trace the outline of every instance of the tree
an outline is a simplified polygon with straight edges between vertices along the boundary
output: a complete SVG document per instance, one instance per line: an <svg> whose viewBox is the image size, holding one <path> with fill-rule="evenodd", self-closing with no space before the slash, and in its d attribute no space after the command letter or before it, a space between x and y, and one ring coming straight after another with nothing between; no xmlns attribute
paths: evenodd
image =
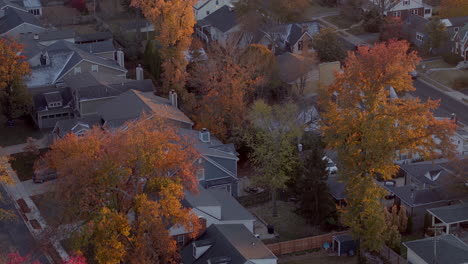
<svg viewBox="0 0 468 264"><path fill-rule="evenodd" d="M167 231L153 228L155 226L179 226L193 231L193 236L197 234L199 227L198 219L192 212L181 205L184 188L196 192L196 179L194 175L195 168L193 162L198 155L189 139L179 136L176 130L155 116L143 116L140 120L127 123L124 129L106 131L96 127L88 131L84 137L78 137L71 133L53 144L45 159L49 167L57 171L58 177L55 200L63 202L64 215L71 219L80 220L83 224L75 236L76 250L83 250L88 259L93 259L102 264L119 263L123 261L134 263L135 254L150 250L152 254L140 255L138 263L172 263L163 261L175 255L177 250L167 244L165 248L152 248L150 241L156 237L162 241L171 240ZM144 200L144 208L139 207L145 194L149 194L153 199Z"/></svg>
<svg viewBox="0 0 468 264"><path fill-rule="evenodd" d="M17 116L26 113L31 102L30 96L22 82L25 76L30 73L29 64L25 61L26 57L21 54L23 50L22 46L15 41L10 39L2 38L0 42L0 103L2 106L2 111L8 121L10 121Z"/></svg>
<svg viewBox="0 0 468 264"><path fill-rule="evenodd" d="M252 130L245 134L245 139L248 145L252 150L250 154L250 158L259 174L257 180L261 184L267 186L270 190L272 194L273 216L277 216L276 198L277 190L285 188L287 183L290 179L297 166L298 162L296 147L298 140L302 133L303 129L297 122L298 109L294 104L290 103L270 106L261 100L254 103L250 111L249 118L252 125Z"/></svg>
<svg viewBox="0 0 468 264"><path fill-rule="evenodd" d="M187 60L184 52L188 51L192 40L192 36L194 32L195 20L193 9L194 0L132 0L132 5L141 9L144 16L154 25L156 34L156 43L161 46L160 51L162 62L162 93L167 94L170 90L175 89L181 97L183 102L187 99L188 95L185 89Z"/></svg>
<svg viewBox="0 0 468 264"><path fill-rule="evenodd" d="M336 33L332 28L326 28L321 30L318 34L316 34L312 40L312 45L315 50L317 50L320 60L326 62L336 61L340 61L344 59L346 55L345 51L339 42Z"/></svg>
<svg viewBox="0 0 468 264"><path fill-rule="evenodd" d="M84 0L72 0L71 2L71 6L81 12L85 11L87 9L86 5L86 1Z"/></svg>
<svg viewBox="0 0 468 264"><path fill-rule="evenodd" d="M384 21L381 27L381 29L380 40L385 41L392 39L398 40L401 36L402 29L403 23L402 19L399 17L394 17L388 16L384 18Z"/></svg>
<svg viewBox="0 0 468 264"><path fill-rule="evenodd" d="M362 25L367 32L370 32L375 33L379 32L381 27L384 22L384 19L381 13L379 13L378 9L375 9L375 8L365 12L363 15L363 23Z"/></svg>
<svg viewBox="0 0 468 264"><path fill-rule="evenodd" d="M439 17L435 16L436 17L431 17L429 21L426 25L425 27L428 37L424 44L426 45L426 49L430 52L435 49L438 49L442 47L449 38L448 34L446 30L445 24L441 21Z"/></svg>
<svg viewBox="0 0 468 264"><path fill-rule="evenodd" d="M400 3L400 0L375 0L374 3L379 13L382 17L389 11L399 3Z"/></svg>
<svg viewBox="0 0 468 264"><path fill-rule="evenodd" d="M468 2L464 0L442 0L440 6L439 12L441 17L443 18L447 18L463 16L468 16Z"/></svg>
<svg viewBox="0 0 468 264"><path fill-rule="evenodd" d="M11 252L7 255L5 259L0 259L0 263L5 264L40 264L40 262L36 260L31 260L30 255L25 256L25 257L21 256L16 250L15 252ZM68 261L63 262L63 264L86 264L86 260L84 257L77 255L71 257Z"/></svg>
<svg viewBox="0 0 468 264"><path fill-rule="evenodd" d="M403 41L388 41L390 42L376 44L374 48L359 47L357 54L349 54L342 73L337 74L335 83L329 87L321 96L321 104L324 110L322 128L324 139L328 146L337 150L341 166L340 171L342 178L346 184L348 206L342 211L344 224L349 226L353 235L361 240L362 249L377 250L386 239L385 232L387 226L383 208L379 201L385 193L374 181L375 175L382 175L385 180L396 173L398 167L393 163L398 151L411 155L418 154L426 159L431 159L442 155L451 155L453 147L449 139L454 129L453 123L435 119L431 111L438 107L437 101L428 100L425 104L418 99L405 98L389 100L389 86L393 87L397 94L402 94L415 90L408 72L414 69L419 60L415 52L408 52L409 44Z"/></svg>
<svg viewBox="0 0 468 264"><path fill-rule="evenodd" d="M0 156L0 184L8 184L12 183L12 180L8 174L7 168L8 158L4 156ZM10 211L2 208L0 208L0 221L11 219L15 217L16 215ZM0 202L2 202L4 198L3 197L1 193L0 194Z"/></svg>
<svg viewBox="0 0 468 264"><path fill-rule="evenodd" d="M305 217L307 221L313 224L320 224L335 211L335 205L330 193L326 182L328 178L328 173L326 170L326 163L323 159L324 155L323 147L316 143L309 152L304 152L304 157L301 161L300 173L298 175L291 185L292 192L295 194L300 204L300 206L297 212Z"/></svg>
<svg viewBox="0 0 468 264"><path fill-rule="evenodd" d="M237 50L231 50L222 48L218 46L209 51L207 62L197 64L191 75L190 82L191 86L196 88L201 97L197 104L193 118L198 129L207 128L222 140L229 139L245 126L248 106L255 88L262 78L256 75L253 68L248 68L247 64L241 65L238 60L239 54Z"/></svg>

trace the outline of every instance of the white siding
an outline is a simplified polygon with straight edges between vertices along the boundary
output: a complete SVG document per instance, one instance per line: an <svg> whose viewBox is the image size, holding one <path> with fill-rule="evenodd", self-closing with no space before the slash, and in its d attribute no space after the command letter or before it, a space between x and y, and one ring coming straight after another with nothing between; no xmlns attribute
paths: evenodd
<svg viewBox="0 0 468 264"><path fill-rule="evenodd" d="M199 0L194 6L196 20L200 20L205 18L207 15L211 14L221 7L225 5L231 4L237 1L233 0Z"/></svg>

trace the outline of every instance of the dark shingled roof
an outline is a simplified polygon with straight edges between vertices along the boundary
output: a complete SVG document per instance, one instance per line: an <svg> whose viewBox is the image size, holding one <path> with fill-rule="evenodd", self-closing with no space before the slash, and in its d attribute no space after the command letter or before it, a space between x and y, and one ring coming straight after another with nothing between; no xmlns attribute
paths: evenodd
<svg viewBox="0 0 468 264"><path fill-rule="evenodd" d="M346 199L346 194L345 189L346 185L344 182L340 182L335 178L329 177L327 181L327 183L329 190L330 194L332 195L334 199L339 200Z"/></svg>
<svg viewBox="0 0 468 264"><path fill-rule="evenodd" d="M446 178L449 174L441 165L437 164L434 165L430 164L420 164L417 163L413 164L408 164L399 166L403 170L412 177L417 179L420 183L432 186L442 186L445 180L446 182ZM433 180L429 179L426 175L428 173L433 176L436 176L439 171L440 173L437 179Z"/></svg>
<svg viewBox="0 0 468 264"><path fill-rule="evenodd" d="M437 217L438 219L447 224L455 223L466 222L468 221L468 203L460 203L462 204L458 204L454 205L428 209L428 212Z"/></svg>
<svg viewBox="0 0 468 264"><path fill-rule="evenodd" d="M288 37L288 43L291 45L295 45L300 38L307 32L310 36L314 36L315 34L319 32L320 28L318 23L316 22L303 22L305 23L294 24L292 25L289 36ZM303 27L306 27L306 31L303 31Z"/></svg>
<svg viewBox="0 0 468 264"><path fill-rule="evenodd" d="M63 137L67 134L71 132L78 132L83 128L89 129L96 125L99 125L101 120L99 116L95 115L90 115L92 116L88 116L80 118L64 120L57 121L56 126L55 124L55 129L58 129L58 133L59 137Z"/></svg>
<svg viewBox="0 0 468 264"><path fill-rule="evenodd" d="M4 0L0 0L0 9L2 9L8 6L11 7L17 8L18 9L25 10L24 7L24 5L22 1L16 1Z"/></svg>
<svg viewBox="0 0 468 264"><path fill-rule="evenodd" d="M76 46L81 49L87 52L96 54L108 52L114 52L115 48L112 40L109 39L104 41L87 43L81 44L77 44Z"/></svg>
<svg viewBox="0 0 468 264"><path fill-rule="evenodd" d="M54 87L48 87L50 88L46 88L38 90L33 92L33 107L35 111L39 111L44 110L46 109L48 105L44 94L47 93L59 91L60 93L61 98L63 99L62 103L62 107L66 107L71 101L72 100L72 96L71 92L69 88L58 89Z"/></svg>
<svg viewBox="0 0 468 264"><path fill-rule="evenodd" d="M59 91L56 91L52 92L44 93L44 97L47 103L49 104L55 102L62 102L62 100L63 100L60 92Z"/></svg>
<svg viewBox="0 0 468 264"><path fill-rule="evenodd" d="M38 34L39 38L37 41L45 41L62 40L67 39L74 38L75 34L75 31L70 29L65 29L63 30L52 30L43 32ZM33 33L30 37L34 37Z"/></svg>
<svg viewBox="0 0 468 264"><path fill-rule="evenodd" d="M202 20L203 21L204 20L210 25L222 31L223 33L228 31L237 25L237 21L235 12L234 12L233 8L230 7L225 5L209 15Z"/></svg>
<svg viewBox="0 0 468 264"><path fill-rule="evenodd" d="M9 8L5 9L5 16L1 18L0 19L0 34L2 34L6 33L12 29L24 23L26 23L40 27L42 27L42 25L36 17L32 14L31 13L14 8Z"/></svg>
<svg viewBox="0 0 468 264"><path fill-rule="evenodd" d="M451 235L444 235L435 237L431 237L413 241L405 242L402 244L412 251L426 263L460 264L468 262L468 245L456 237L450 234ZM434 259L434 239L436 239L436 259Z"/></svg>
<svg viewBox="0 0 468 264"><path fill-rule="evenodd" d="M402 201L408 205L408 206L413 207L440 202L446 201L447 202L458 197L455 194L448 191L444 188L440 187L425 189L418 189L412 186L407 185L407 186L396 187L390 186L384 186L387 190L399 197Z"/></svg>
<svg viewBox="0 0 468 264"><path fill-rule="evenodd" d="M79 35L75 37L75 41L78 43L91 42L95 42L107 40L114 38L111 32L97 32L95 33L94 33Z"/></svg>
<svg viewBox="0 0 468 264"><path fill-rule="evenodd" d="M423 17L416 15L410 14L407 18L405 23L409 26L412 28L410 29L417 31L421 33L425 33L425 25L430 21Z"/></svg>
<svg viewBox="0 0 468 264"><path fill-rule="evenodd" d="M242 224L212 224L198 240L206 240L213 241L209 249L197 259L194 258L193 253L193 244L190 244L182 250L182 262L185 264L206 264L208 261L217 260L221 258L230 259L230 264L243 264L252 259L276 259L276 256Z"/></svg>

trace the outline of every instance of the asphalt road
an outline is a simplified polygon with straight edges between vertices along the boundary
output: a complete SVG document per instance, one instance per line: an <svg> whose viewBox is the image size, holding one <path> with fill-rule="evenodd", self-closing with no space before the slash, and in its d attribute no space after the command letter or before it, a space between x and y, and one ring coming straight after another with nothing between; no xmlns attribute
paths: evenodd
<svg viewBox="0 0 468 264"><path fill-rule="evenodd" d="M0 202L0 208L14 212L17 216L12 220L6 220L0 221L0 254L6 254L13 251L18 251L23 256L30 254L31 259L38 260L43 264L49 263L40 250L36 242L30 233L23 221L18 214L14 206L1 185L0 186L0 194L3 198Z"/></svg>
<svg viewBox="0 0 468 264"><path fill-rule="evenodd" d="M416 91L410 93L414 96L417 96L423 100L427 100L429 98L433 100L441 99L439 108L435 112L436 116L444 116L449 117L452 113L456 114L459 121L463 123L468 125L468 106L439 91L431 86L424 83L418 80L414 80L414 86L416 89Z"/></svg>

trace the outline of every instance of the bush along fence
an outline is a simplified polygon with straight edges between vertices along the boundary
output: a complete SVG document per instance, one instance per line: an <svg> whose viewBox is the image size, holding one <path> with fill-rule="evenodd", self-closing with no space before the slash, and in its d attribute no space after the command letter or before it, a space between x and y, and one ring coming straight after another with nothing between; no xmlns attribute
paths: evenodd
<svg viewBox="0 0 468 264"><path fill-rule="evenodd" d="M265 245L277 256L298 252L316 249L319 249L323 247L324 243L328 242L331 247L332 241L333 236L344 234L349 232L345 231L341 232L330 233L322 235L293 240L278 243L270 244Z"/></svg>

